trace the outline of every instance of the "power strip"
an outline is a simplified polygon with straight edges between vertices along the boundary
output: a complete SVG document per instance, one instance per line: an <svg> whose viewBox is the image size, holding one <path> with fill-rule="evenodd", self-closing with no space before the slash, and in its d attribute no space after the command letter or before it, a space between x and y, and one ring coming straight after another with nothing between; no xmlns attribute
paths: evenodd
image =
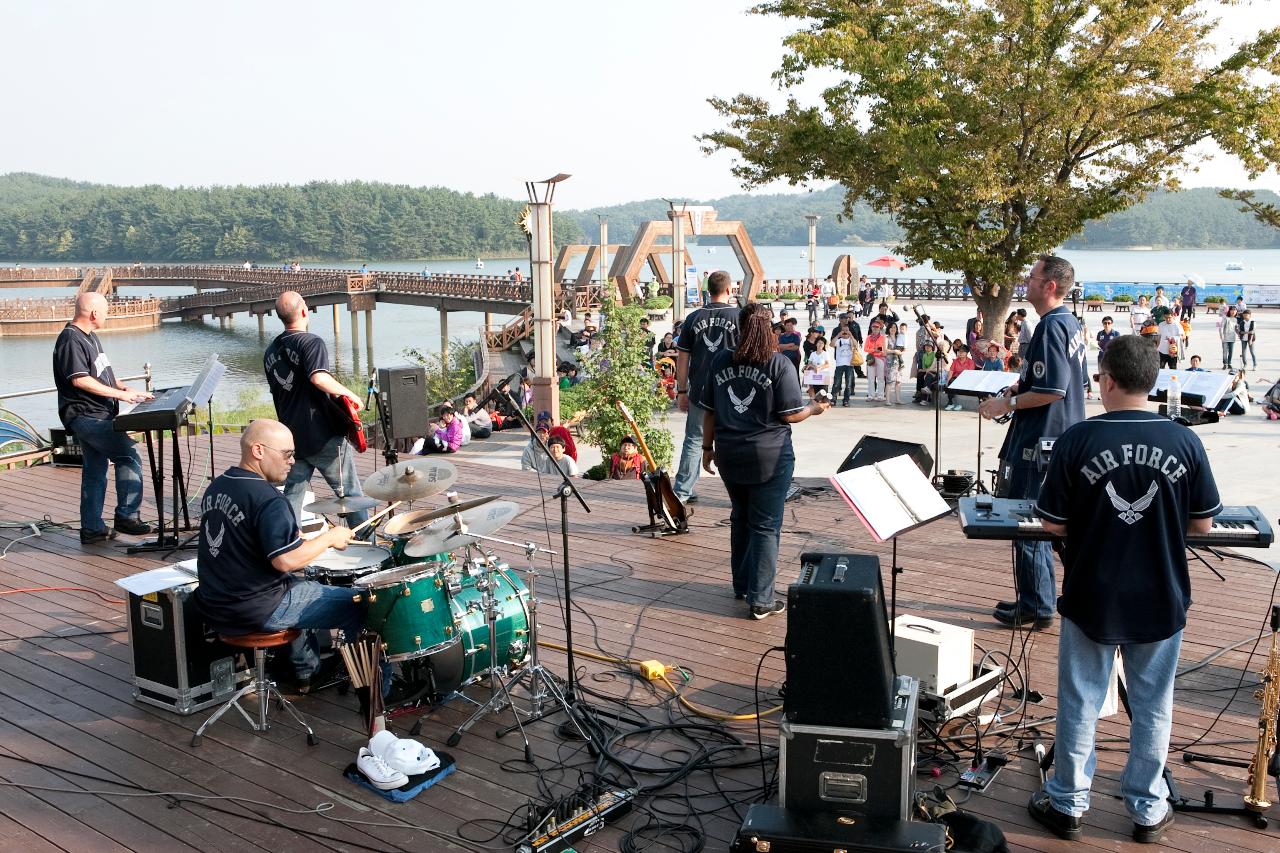
<svg viewBox="0 0 1280 853"><path fill-rule="evenodd" d="M988 756L979 766L969 768L961 774L958 784L964 787L970 788L980 793L985 791L989 787L1008 760L1002 755L993 755Z"/></svg>
<svg viewBox="0 0 1280 853"><path fill-rule="evenodd" d="M592 806L582 810L557 825L548 818L548 826L541 827L515 847L516 853L560 853L580 839L594 834L604 827L608 821L615 819L629 812L636 794L635 789L608 791L600 795Z"/></svg>

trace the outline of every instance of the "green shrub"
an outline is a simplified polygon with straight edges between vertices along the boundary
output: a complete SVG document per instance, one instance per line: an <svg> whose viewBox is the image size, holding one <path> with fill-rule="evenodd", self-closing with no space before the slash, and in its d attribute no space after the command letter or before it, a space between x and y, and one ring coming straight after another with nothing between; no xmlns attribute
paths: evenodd
<svg viewBox="0 0 1280 853"><path fill-rule="evenodd" d="M652 311L664 311L671 308L673 304L673 300L671 296L661 295L646 298L643 303L643 307L647 310Z"/></svg>
<svg viewBox="0 0 1280 853"><path fill-rule="evenodd" d="M582 474L585 479L600 481L607 479L609 471L609 460L603 460L588 469Z"/></svg>
<svg viewBox="0 0 1280 853"><path fill-rule="evenodd" d="M1226 297L1218 295L1210 295L1205 297L1203 301L1207 304L1214 303L1224 303L1227 301Z"/></svg>
<svg viewBox="0 0 1280 853"><path fill-rule="evenodd" d="M805 298L802 294L788 291L780 294L776 297L778 300L786 302L799 301Z"/></svg>
<svg viewBox="0 0 1280 853"><path fill-rule="evenodd" d="M1104 302L1105 298L1102 294L1098 294L1090 294L1085 297L1085 302Z"/></svg>
<svg viewBox="0 0 1280 853"><path fill-rule="evenodd" d="M1126 294L1119 294L1115 296L1113 301L1116 303L1132 303L1134 300L1133 296Z"/></svg>

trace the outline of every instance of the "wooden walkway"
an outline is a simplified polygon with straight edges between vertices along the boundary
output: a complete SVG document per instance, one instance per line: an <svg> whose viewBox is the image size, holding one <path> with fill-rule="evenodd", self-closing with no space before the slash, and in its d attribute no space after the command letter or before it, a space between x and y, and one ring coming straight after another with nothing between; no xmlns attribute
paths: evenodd
<svg viewBox="0 0 1280 853"><path fill-rule="evenodd" d="M450 838L495 844L493 834L541 790L565 795L592 761L578 743L560 738L557 720L531 725L535 767L524 764L516 737L494 738L498 718L484 719L454 750L459 770L408 804L392 804L345 781L340 774L363 740L353 698L328 691L298 701L323 741L313 748L289 726L254 736L239 719L212 727L199 750L187 742L206 712L185 718L131 701L131 662L121 607L84 591L39 591L0 595L0 851L161 851L476 850ZM716 480L704 481L691 535L655 541L629 533L644 511L638 483L582 483L592 513L570 506L575 645L593 654L681 665L690 676L684 694L696 704L732 714L751 710L756 666L768 650L785 642L786 619L750 622L727 580L728 502ZM1179 745L1202 736L1209 749L1244 758L1252 752L1258 706L1251 695L1266 644L1244 668L1268 606L1275 576L1265 567L1233 561L1221 564L1226 584L1201 567L1193 569L1197 600L1183 647L1184 666L1207 659L1207 665L1178 682L1174 738ZM1057 631L1026 638L997 629L987 612L995 599L1009 596L1008 547L966 542L951 519L908 535L900 545L899 610L973 626L984 649L1011 651L1045 702L1027 707L1027 719L1053 715ZM735 723L736 741L681 742L670 734L622 740L617 754L650 769L679 765L693 749L732 746L715 759L729 768L692 775L669 786L635 815L574 846L579 850L616 850L624 832L655 814L705 831L708 850L724 850L749 800L759 795L761 780L754 723ZM1122 716L1104 722L1093 808L1079 846L1055 840L1032 823L1023 805L1037 783L1028 738L1001 747L1020 751L990 789L963 806L1002 825L1015 851L1136 850L1117 791L1127 726ZM0 562L0 591L76 585L116 599L116 578L157 564L114 547L82 549L73 528L13 544ZM801 551L829 549L888 553L870 541L843 502L824 491L788 504L778 585L794 580ZM502 534L558 547L558 504L544 501L535 475L469 462L465 453L456 458L462 497L503 493L525 510ZM79 471L41 466L0 474L0 519L76 518ZM1243 818L1180 816L1167 837L1168 849L1270 851L1280 848L1280 831L1260 831ZM621 674L617 665L580 656L583 688L605 697L625 697L651 722L688 721L666 692ZM1210 772L1182 764L1175 754L1172 767L1186 795L1212 785L1225 801L1243 791L1244 771ZM554 574L542 560L539 590L543 639L560 644L565 637ZM420 739L437 749L469 709L454 701L425 719ZM760 669L761 702L772 705L784 673L781 656L767 655ZM233 438L216 439L217 470L233 462ZM543 661L563 675L564 656L547 650ZM1246 684L1206 735L1244 672ZM762 726L765 744L777 743L773 716ZM187 792L183 797L132 796L148 791ZM832 667L857 650L831 649ZM665 837L661 848L681 850L681 838ZM403 734L414 720L401 716L392 725ZM359 460L366 473L377 460L371 452ZM332 811L312 813L318 803L333 803ZM956 775L948 769L937 782L951 784ZM244 797L253 802L192 797ZM520 553L502 554L517 567Z"/></svg>

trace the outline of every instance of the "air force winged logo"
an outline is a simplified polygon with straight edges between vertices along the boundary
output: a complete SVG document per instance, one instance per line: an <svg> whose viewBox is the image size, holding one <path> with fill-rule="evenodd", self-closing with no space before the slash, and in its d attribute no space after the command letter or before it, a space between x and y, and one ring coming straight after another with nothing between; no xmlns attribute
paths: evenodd
<svg viewBox="0 0 1280 853"><path fill-rule="evenodd" d="M272 373L277 382L279 383L286 393L291 393L295 376L294 371L290 370L287 375L283 377L273 369Z"/></svg>
<svg viewBox="0 0 1280 853"><path fill-rule="evenodd" d="M703 342L706 349L709 354L713 354L717 352L724 342L725 332L721 331L720 335L713 340L709 335L703 338Z"/></svg>
<svg viewBox="0 0 1280 853"><path fill-rule="evenodd" d="M219 557L220 548L225 535L225 525L217 532L216 536L206 531L206 540L210 555L215 558ZM212 526L212 522L210 522L210 529Z"/></svg>
<svg viewBox="0 0 1280 853"><path fill-rule="evenodd" d="M1141 512L1148 509L1158 493L1159 485L1157 481L1153 481L1145 495L1131 503L1118 496L1111 482L1106 485L1105 490L1113 506L1119 511L1118 517L1127 524L1132 525L1143 517Z"/></svg>
<svg viewBox="0 0 1280 853"><path fill-rule="evenodd" d="M758 389L753 387L745 398L740 398L735 394L731 385L727 389L729 397L735 411L739 414L745 413L755 398Z"/></svg>

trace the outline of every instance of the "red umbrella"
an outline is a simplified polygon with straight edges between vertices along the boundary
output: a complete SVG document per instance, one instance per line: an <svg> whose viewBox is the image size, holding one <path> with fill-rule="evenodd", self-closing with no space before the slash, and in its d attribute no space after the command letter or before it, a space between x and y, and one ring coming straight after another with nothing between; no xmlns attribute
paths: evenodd
<svg viewBox="0 0 1280 853"><path fill-rule="evenodd" d="M886 255L878 258L867 263L866 266L871 267L878 267L895 268L899 270L905 270L908 265L902 261L890 255Z"/></svg>

